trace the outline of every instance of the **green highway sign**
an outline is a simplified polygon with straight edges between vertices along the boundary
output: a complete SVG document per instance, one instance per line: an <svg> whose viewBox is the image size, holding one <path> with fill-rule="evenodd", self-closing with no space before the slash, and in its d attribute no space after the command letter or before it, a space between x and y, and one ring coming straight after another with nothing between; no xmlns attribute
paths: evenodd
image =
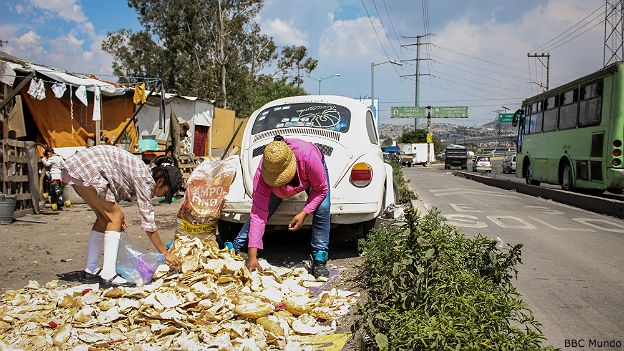
<svg viewBox="0 0 624 351"><path fill-rule="evenodd" d="M514 113L499 113L498 117L499 121L499 123L512 123Z"/></svg>
<svg viewBox="0 0 624 351"><path fill-rule="evenodd" d="M468 118L468 106L449 106L447 107L431 107L431 118ZM427 118L428 114L427 107L398 106L391 107L391 118Z"/></svg>
<svg viewBox="0 0 624 351"><path fill-rule="evenodd" d="M431 107L431 118L468 118L468 106L451 106L447 107Z"/></svg>
<svg viewBox="0 0 624 351"><path fill-rule="evenodd" d="M426 107L402 106L392 106L391 109L391 118L423 118L427 117L427 111Z"/></svg>

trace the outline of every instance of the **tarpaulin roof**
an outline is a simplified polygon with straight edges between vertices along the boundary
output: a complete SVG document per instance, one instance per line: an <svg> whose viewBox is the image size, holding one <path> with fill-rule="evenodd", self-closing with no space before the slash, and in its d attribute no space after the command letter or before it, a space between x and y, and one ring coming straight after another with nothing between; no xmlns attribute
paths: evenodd
<svg viewBox="0 0 624 351"><path fill-rule="evenodd" d="M56 81L74 86L85 86L88 91L95 91L95 87L99 87L102 93L109 96L118 95L123 95L127 89L121 86L89 76L81 74L69 73L65 71L51 67L35 64L4 53L0 51L0 63L4 66L1 79L2 82L8 85L12 85L15 75L11 78L10 70L18 70L24 72L35 72L48 77Z"/></svg>

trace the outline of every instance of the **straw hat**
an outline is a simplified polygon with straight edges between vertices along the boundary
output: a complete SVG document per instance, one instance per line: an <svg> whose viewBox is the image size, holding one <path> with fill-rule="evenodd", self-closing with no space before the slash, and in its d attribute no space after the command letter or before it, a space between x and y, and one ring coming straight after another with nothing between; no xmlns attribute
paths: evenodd
<svg viewBox="0 0 624 351"><path fill-rule="evenodd" d="M265 147L263 154L263 161L261 173L263 179L268 185L273 187L286 185L288 183L292 180L296 173L296 167L297 165L295 156L291 148L283 141L273 141Z"/></svg>

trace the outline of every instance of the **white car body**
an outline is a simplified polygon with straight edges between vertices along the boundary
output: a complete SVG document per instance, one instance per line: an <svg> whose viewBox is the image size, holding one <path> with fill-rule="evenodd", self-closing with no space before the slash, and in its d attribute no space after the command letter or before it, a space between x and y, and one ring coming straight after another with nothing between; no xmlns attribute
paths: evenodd
<svg viewBox="0 0 624 351"><path fill-rule="evenodd" d="M243 223L249 218L252 203L253 179L262 156L263 147L273 140L276 135L282 135L285 139L296 138L317 144L324 155L330 182L331 224L346 224L365 223L375 219L389 206L394 203L394 192L391 166L384 162L370 109L357 100L339 96L310 95L278 99L263 106L252 114L243 134L240 161L240 168L227 196L221 216L221 221ZM302 210L307 200L307 193L303 192L284 201L270 219L268 225L274 227L287 226L293 216ZM358 162L365 162L372 167L372 178L369 185L359 188L350 181L351 169ZM253 132L255 122L268 125L277 119L286 120L285 115L294 117L274 129ZM339 132L331 129L346 121L345 114L336 113L332 115L326 111L341 110L341 105L351 113L347 131ZM307 123L327 123L327 117L339 120L329 128L306 126ZM297 104L326 104L333 107L319 107L306 112L305 106ZM311 224L312 216L308 216L304 223L305 227ZM303 114L306 122L299 121ZM293 118L300 122L292 122Z"/></svg>

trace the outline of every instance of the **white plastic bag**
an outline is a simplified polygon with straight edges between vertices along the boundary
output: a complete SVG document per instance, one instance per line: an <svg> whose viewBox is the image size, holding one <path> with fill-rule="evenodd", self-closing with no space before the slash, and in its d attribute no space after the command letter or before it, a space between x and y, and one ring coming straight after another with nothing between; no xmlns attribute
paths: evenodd
<svg viewBox="0 0 624 351"><path fill-rule="evenodd" d="M130 238L128 233L125 230L121 237L120 247L118 251L117 266L117 273L126 280L140 286L147 284L151 281L154 273L160 264L165 261L164 255L159 253L147 253L137 249Z"/></svg>

